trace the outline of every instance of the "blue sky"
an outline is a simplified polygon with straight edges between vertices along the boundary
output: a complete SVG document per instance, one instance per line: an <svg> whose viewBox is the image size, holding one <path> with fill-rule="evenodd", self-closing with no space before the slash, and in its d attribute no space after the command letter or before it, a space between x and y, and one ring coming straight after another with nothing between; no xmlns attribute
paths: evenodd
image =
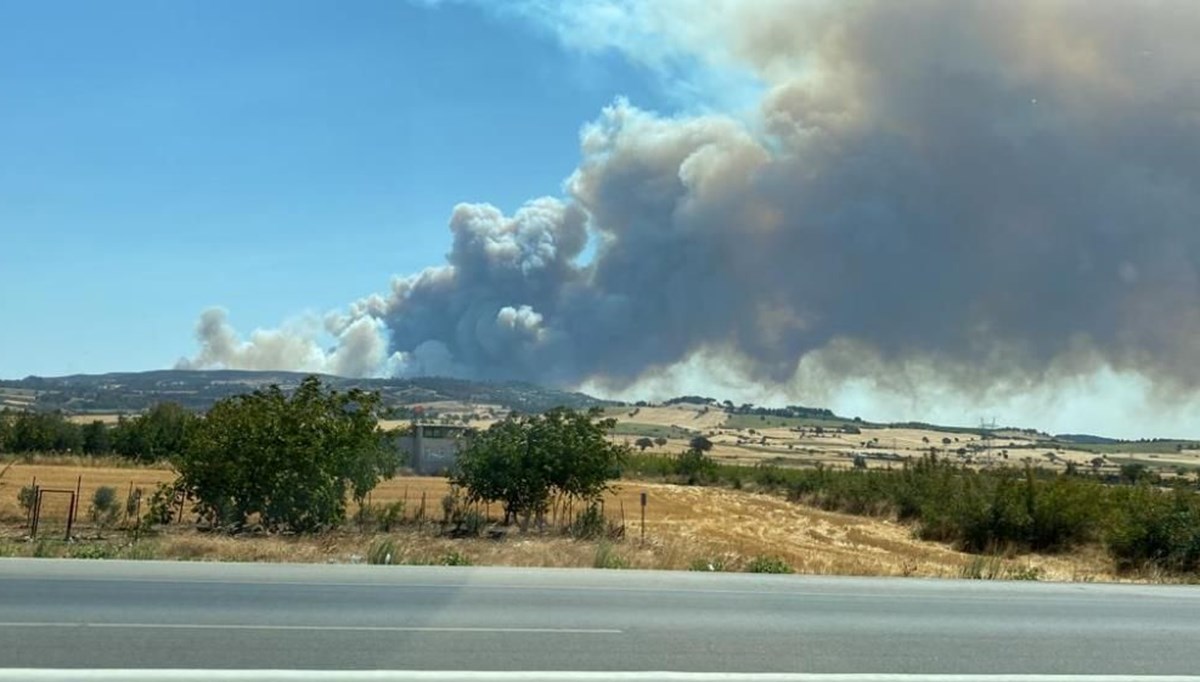
<svg viewBox="0 0 1200 682"><path fill-rule="evenodd" d="M579 128L620 95L649 110L670 108L653 75L610 52L568 50L548 32L516 19L497 17L474 6L367 2L30 2L0 1L0 274L5 282L0 302L0 377L165 368L194 350L193 329L199 311L210 305L226 306L239 329L270 326L306 312L324 312L386 287L389 277L440 263L449 243L445 219L459 201L487 201L509 212L531 197L559 194L562 181L576 166Z"/></svg>

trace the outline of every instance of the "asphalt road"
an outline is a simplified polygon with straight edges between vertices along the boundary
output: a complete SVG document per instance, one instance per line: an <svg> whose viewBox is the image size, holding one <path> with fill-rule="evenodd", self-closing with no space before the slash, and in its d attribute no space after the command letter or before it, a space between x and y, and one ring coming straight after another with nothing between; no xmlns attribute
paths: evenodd
<svg viewBox="0 0 1200 682"><path fill-rule="evenodd" d="M272 565L0 559L0 668L166 668L583 671L645 670L838 673L1011 673L1131 675L1200 673L1200 589L1187 587L847 578L545 569Z"/></svg>

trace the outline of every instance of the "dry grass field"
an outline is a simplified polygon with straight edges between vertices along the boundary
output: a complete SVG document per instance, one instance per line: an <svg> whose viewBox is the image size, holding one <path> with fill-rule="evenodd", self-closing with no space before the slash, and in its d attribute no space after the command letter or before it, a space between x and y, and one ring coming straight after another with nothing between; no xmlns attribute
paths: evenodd
<svg viewBox="0 0 1200 682"><path fill-rule="evenodd" d="M427 524L406 524L385 537L395 546L393 562L438 563L450 557L476 564L524 566L594 566L603 552L607 562L634 568L685 569L712 565L714 569L741 570L756 557L768 556L782 559L798 573L956 577L980 560L939 544L914 539L909 527L884 520L821 511L767 495L741 491L621 481L605 499L605 515L615 524L624 515L626 538L610 544L576 540L555 532L521 534L513 530L506 539L454 539L438 536L436 521L449 486L444 478L400 477L380 483L369 499L374 506L405 500L405 517L411 520L424 500ZM131 547L126 531L95 529L85 522L78 530L83 542L40 550L68 556L86 555L88 544L107 547L121 556L206 560L339 562L361 561L384 535L347 529L314 537L257 536L231 537L198 532L185 525L171 527ZM91 493L101 485L116 487L122 500L131 483L150 491L157 483L172 480L175 474L168 469L16 464L9 466L0 480L0 554L31 553L34 545L21 539L28 533L15 493L36 476L40 485L73 489L82 476L81 516L85 516ZM1062 557L1024 556L990 560L990 572L998 576L1033 576L1055 580L1113 580L1109 563L1100 551ZM66 506L47 508L46 536L61 531ZM640 493L648 494L645 541L641 541ZM492 507L491 516L500 516L500 510Z"/></svg>

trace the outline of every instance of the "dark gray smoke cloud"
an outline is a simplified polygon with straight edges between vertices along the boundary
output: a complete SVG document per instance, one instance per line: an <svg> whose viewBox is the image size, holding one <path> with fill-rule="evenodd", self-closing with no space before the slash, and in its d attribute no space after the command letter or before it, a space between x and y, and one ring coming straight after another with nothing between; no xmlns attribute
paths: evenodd
<svg viewBox="0 0 1200 682"><path fill-rule="evenodd" d="M582 132L581 161L562 198L538 198L510 217L482 203L458 205L449 222L454 242L446 264L394 281L390 291L358 301L326 321L328 332L354 341L369 357L350 362L350 346L306 354L308 364L360 374L431 373L621 388L700 354L725 359L749 378L766 384L787 384L804 356L820 357L824 375L832 380L871 368L917 367L963 386L1033 383L1107 367L1142 374L1159 385L1190 390L1200 383L1200 3L1193 2L914 2L664 2L660 14L632 13L628 20L666 31L660 41L705 57L713 69L746 69L765 89L754 116L659 116L618 101ZM243 342L209 315L193 366L252 364L254 339ZM593 258L583 261L590 234L598 244Z"/></svg>

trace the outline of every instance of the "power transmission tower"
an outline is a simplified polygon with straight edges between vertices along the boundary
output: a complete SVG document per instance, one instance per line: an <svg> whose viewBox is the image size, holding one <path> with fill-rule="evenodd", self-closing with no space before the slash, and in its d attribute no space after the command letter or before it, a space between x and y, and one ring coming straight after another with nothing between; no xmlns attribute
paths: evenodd
<svg viewBox="0 0 1200 682"><path fill-rule="evenodd" d="M981 438L984 442L984 446L986 454L985 459L989 467L993 463L992 448L992 433L997 427L996 419L993 416L990 422L980 419L980 432Z"/></svg>

